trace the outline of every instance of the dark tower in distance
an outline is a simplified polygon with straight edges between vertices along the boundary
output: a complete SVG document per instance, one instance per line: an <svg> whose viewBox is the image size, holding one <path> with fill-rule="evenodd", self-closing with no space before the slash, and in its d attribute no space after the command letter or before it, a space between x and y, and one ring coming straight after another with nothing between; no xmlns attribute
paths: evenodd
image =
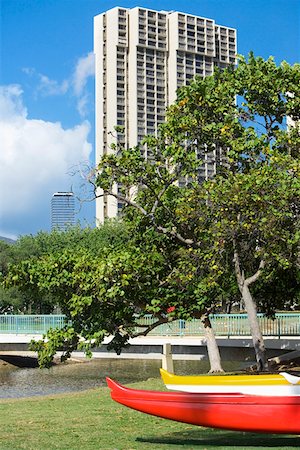
<svg viewBox="0 0 300 450"><path fill-rule="evenodd" d="M57 192L52 195L51 204L51 229L58 229L64 232L69 226L74 226L75 222L75 203L74 194L71 192Z"/></svg>

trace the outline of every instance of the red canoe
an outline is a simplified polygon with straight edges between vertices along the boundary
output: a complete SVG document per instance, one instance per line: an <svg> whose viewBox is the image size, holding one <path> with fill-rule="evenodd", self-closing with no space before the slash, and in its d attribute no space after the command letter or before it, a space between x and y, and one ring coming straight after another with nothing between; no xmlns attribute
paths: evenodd
<svg viewBox="0 0 300 450"><path fill-rule="evenodd" d="M200 426L218 428L231 430L264 433L291 434L300 434L300 396L281 397L277 396L259 396L243 394L206 394L179 392L166 392L139 390L126 388L107 377L107 383L111 391L111 398L119 403L136 410L149 414L168 419Z"/></svg>

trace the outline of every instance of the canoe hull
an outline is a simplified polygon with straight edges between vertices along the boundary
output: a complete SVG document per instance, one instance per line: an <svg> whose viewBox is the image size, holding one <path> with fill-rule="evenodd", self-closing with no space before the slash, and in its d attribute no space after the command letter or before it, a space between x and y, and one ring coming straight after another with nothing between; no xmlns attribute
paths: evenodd
<svg viewBox="0 0 300 450"><path fill-rule="evenodd" d="M179 392L165 392L138 390L126 388L108 378L107 383L111 390L111 398L121 404L144 413L180 422L201 426L240 431L283 434L300 434L300 397L287 397L255 396L239 394L206 394Z"/></svg>

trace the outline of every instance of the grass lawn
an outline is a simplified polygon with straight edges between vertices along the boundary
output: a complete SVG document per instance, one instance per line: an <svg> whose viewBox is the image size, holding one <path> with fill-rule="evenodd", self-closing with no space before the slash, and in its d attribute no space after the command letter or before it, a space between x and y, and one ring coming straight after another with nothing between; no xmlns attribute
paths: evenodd
<svg viewBox="0 0 300 450"><path fill-rule="evenodd" d="M10 400L0 400L0 450L16 450L21 449L44 450L52 449L71 450L136 450L157 449L161 450L178 449L258 449L300 449L300 436L263 435L210 429L193 426L170 421L146 415L122 406L112 401L107 387L74 394L56 395L26 399ZM161 379L151 379L144 382L134 383L130 386L145 389L152 389L163 390L163 385Z"/></svg>

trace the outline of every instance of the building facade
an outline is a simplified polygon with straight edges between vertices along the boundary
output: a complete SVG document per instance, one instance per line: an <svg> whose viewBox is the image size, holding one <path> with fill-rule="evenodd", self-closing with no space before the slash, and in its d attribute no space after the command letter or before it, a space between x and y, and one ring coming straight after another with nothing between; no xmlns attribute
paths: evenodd
<svg viewBox="0 0 300 450"><path fill-rule="evenodd" d="M61 231L65 231L69 227L75 225L75 203L74 194L71 192L57 192L52 195L51 204L51 229L57 229Z"/></svg>
<svg viewBox="0 0 300 450"><path fill-rule="evenodd" d="M94 41L96 84L96 163L105 154L110 151L110 146L117 141L129 148L135 146L148 134L155 134L159 124L164 122L166 108L175 101L177 88L188 83L197 75L204 77L212 74L216 66L223 68L235 63L237 49L235 29L217 25L214 20L177 12L156 11L138 7L131 9L117 7L94 17ZM100 223L107 217L115 217L120 206L115 198L103 196L96 201L96 217ZM203 177L209 177L215 170L216 158L211 154L203 166ZM123 127L124 133L114 132L115 125Z"/></svg>

